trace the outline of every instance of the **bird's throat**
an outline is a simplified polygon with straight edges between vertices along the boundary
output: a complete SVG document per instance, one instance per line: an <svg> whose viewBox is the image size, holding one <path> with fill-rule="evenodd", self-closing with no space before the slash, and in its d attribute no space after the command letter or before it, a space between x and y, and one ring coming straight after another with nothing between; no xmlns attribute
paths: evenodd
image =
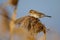
<svg viewBox="0 0 60 40"><path fill-rule="evenodd" d="M31 14L30 16L32 16L36 18L39 18L39 16L35 14Z"/></svg>

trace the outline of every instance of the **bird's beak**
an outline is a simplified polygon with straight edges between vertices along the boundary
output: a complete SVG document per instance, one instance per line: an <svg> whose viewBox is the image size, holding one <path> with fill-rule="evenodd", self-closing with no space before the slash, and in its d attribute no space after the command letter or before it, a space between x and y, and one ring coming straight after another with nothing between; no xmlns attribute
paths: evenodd
<svg viewBox="0 0 60 40"><path fill-rule="evenodd" d="M46 15L43 17L47 17L51 18L51 16Z"/></svg>

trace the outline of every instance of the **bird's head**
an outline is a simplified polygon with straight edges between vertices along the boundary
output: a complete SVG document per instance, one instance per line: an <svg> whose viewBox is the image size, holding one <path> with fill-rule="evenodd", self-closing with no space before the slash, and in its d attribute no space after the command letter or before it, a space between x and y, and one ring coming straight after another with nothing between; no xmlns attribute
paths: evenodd
<svg viewBox="0 0 60 40"><path fill-rule="evenodd" d="M52 17L44 14L44 13L36 11L37 10L30 10L29 12L30 16L32 16L36 18L40 18L47 17L51 18Z"/></svg>

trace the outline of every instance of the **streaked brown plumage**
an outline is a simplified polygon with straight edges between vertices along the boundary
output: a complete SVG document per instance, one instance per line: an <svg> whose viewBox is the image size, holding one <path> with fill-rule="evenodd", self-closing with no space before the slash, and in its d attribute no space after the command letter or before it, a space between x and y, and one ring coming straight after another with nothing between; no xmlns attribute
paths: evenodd
<svg viewBox="0 0 60 40"><path fill-rule="evenodd" d="M49 18L52 17L44 14L44 13L36 11L37 10L32 10L32 8L29 12L30 16L35 16L33 17L38 18L49 17Z"/></svg>

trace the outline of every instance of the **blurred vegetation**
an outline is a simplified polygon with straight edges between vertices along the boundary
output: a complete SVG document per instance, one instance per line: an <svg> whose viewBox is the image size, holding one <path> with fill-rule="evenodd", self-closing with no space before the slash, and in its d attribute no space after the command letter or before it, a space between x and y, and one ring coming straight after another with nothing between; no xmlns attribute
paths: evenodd
<svg viewBox="0 0 60 40"><path fill-rule="evenodd" d="M19 27L18 28L16 28L16 21L17 19L16 19L16 14L17 14L16 11L17 11L17 5L18 5L18 2L19 0L8 0L9 2L7 2L7 4L0 5L0 18L1 20L0 20L1 22L0 22L0 28L2 28L3 31L2 31L4 34L5 32L9 32L10 36L9 40L15 40L13 39L13 36L15 34L19 35L20 37L24 38L22 40L36 40L36 37L35 37L37 35L37 33L43 31L45 35L44 35L45 39L44 40L46 40L46 29L45 26L42 24L37 20L35 18L32 17L30 17L33 20L29 21L30 20L28 16L24 18L22 17L23 19L22 19L23 21L22 21L21 26L19 25ZM15 6L15 8L12 14L11 18L9 16L8 10L6 9L6 6L9 4L9 5L12 5ZM17 22L21 22L19 20ZM3 6L5 6L3 7ZM35 22L33 23L33 22ZM24 19L24 20L23 20ZM34 25L34 26L33 25ZM31 27L30 27L31 26Z"/></svg>

